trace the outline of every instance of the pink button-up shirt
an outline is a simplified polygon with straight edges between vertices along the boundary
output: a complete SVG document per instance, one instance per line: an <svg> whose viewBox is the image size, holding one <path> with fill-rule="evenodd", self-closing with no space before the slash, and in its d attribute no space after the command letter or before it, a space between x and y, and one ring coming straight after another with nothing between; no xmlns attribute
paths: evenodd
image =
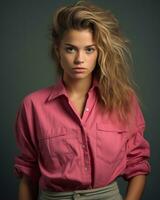
<svg viewBox="0 0 160 200"><path fill-rule="evenodd" d="M24 174L35 180L39 179L39 183L40 189L50 189L54 191L71 191L79 189L97 188L105 186L114 180L120 175L127 179L140 174L148 174L150 171L150 166L148 160L150 154L149 145L143 135L145 124L141 110L135 97L132 98L132 111L126 124L119 121L115 111L110 115L101 108L98 102L97 86L97 82L94 80L92 87L89 91L87 100L82 118L80 117L73 105L69 99L62 80L60 80L57 85L36 91L28 95L24 98L18 111L15 126L16 138L21 154L15 158L15 163L14 167L16 175L20 177Z"/></svg>

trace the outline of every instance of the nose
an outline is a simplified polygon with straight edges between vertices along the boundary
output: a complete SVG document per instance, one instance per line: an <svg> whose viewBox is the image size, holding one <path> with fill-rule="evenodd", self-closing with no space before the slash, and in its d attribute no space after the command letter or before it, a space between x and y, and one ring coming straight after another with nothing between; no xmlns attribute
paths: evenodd
<svg viewBox="0 0 160 200"><path fill-rule="evenodd" d="M74 64L75 62L75 64L79 64L84 63L84 58L85 60L84 55L85 54L81 51L78 51L75 56Z"/></svg>

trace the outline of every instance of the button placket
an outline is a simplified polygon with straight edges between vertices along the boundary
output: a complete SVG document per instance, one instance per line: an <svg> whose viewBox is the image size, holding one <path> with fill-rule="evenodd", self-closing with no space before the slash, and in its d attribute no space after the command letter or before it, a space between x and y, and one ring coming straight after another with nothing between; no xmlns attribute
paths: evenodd
<svg viewBox="0 0 160 200"><path fill-rule="evenodd" d="M87 152L84 153L85 155L84 154L85 158L85 166L84 167L85 171L88 171L89 169L89 163L88 156Z"/></svg>
<svg viewBox="0 0 160 200"><path fill-rule="evenodd" d="M84 160L84 166L83 171L84 169L85 174L89 175L90 166L88 165L90 165L88 148L87 144L88 140L87 136L85 132L84 124L82 124L82 129L84 132L83 139L83 143L81 145L83 150Z"/></svg>

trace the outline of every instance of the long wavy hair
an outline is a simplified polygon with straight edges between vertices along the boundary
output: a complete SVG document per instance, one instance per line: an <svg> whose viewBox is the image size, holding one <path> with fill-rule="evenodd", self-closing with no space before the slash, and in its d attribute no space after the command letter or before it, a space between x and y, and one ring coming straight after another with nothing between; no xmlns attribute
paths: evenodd
<svg viewBox="0 0 160 200"><path fill-rule="evenodd" d="M135 85L131 77L130 68L132 61L131 54L129 48L129 44L128 40L122 33L118 21L111 11L103 9L97 6L86 1L78 1L77 3L64 7L59 8L55 14L54 13L52 28L51 26L52 44L52 48L51 52L54 59L59 64L58 58L56 52L56 47L63 37L64 32L71 29L81 30L85 29L89 29L92 31L94 39L96 43L98 51L98 55L97 64L94 71L94 74L97 79L99 83L99 101L101 105L106 108L110 113L115 109L118 113L121 119L126 119L127 115L131 109L131 97L136 94L135 91ZM61 69L60 67L57 68Z"/></svg>

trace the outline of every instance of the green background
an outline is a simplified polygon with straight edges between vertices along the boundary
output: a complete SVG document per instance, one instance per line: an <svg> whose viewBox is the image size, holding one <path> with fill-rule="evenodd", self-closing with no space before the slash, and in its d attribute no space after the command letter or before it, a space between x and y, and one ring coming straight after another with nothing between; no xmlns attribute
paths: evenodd
<svg viewBox="0 0 160 200"><path fill-rule="evenodd" d="M0 192L0 199L5 200L17 200L18 180L13 174L13 170L14 156L18 153L15 141L14 133L13 129L16 112L21 101L24 96L33 91L52 84L56 79L56 74L55 67L49 56L49 31L52 15L56 7L73 2L75 1L64 1L60 0L56 1L38 0L16 0L12 1L1 1L0 12L1 29L0 34L0 82L1 80L0 89L1 94L0 99ZM143 111L146 122L146 127L145 136L151 144L151 161L152 171L148 178L147 184L144 193L143 200L160 199L159 181L160 177L160 148L160 94L159 90L160 60L160 28L159 24L160 14L160 2L155 0L127 0L110 0L106 1L100 0L92 2L111 10L119 20L122 28L125 34L131 41L131 48L134 61L134 74L135 80L138 85L140 95L143 105ZM123 194L127 183L120 179L118 183Z"/></svg>

